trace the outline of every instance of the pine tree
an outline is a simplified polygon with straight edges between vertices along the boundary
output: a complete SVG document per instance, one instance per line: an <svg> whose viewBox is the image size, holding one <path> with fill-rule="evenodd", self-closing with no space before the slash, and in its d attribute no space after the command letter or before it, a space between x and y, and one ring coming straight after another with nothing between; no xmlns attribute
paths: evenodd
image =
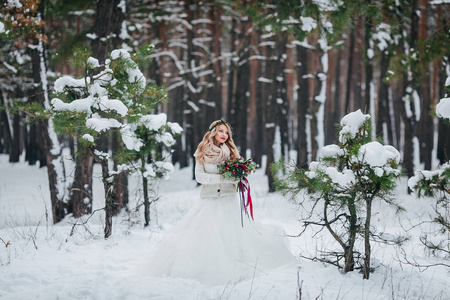
<svg viewBox="0 0 450 300"><path fill-rule="evenodd" d="M331 263L343 269L344 274L357 268L362 268L365 279L369 279L371 254L370 239L376 234L371 228L372 206L374 200L381 200L394 205L391 194L396 185L396 180L401 174L397 167L400 160L400 153L393 146L383 146L379 142L371 140L370 117L359 110L345 116L341 121L341 130L339 134L340 145L328 145L322 148L318 161L311 162L308 171L296 166L288 172L286 177L277 177L277 184L278 190L296 195L303 189L307 189L310 194L309 198L315 210L322 204L322 211L315 211L320 217L320 221L306 220L303 226L317 225L321 228L326 228L342 249L342 252L332 252L328 253L335 261L325 257L324 261ZM364 245L363 261L356 259L361 255L355 247L356 240L363 235ZM282 170L285 166L281 163L274 167L274 172Z"/></svg>
<svg viewBox="0 0 450 300"><path fill-rule="evenodd" d="M84 78L76 79L70 76L64 76L55 81L55 89L58 97L52 98L52 108L51 112L54 116L55 128L61 133L78 136L82 148L89 150L95 159L101 166L105 197L105 239L112 234L112 216L115 205L115 193L114 186L118 175L124 170L110 171L109 164L113 158L107 153L101 151L96 142L104 135L114 131L118 136L127 149L138 151L143 143L132 129L153 109L156 104L166 99L166 93L158 86L147 85L145 77L138 67L136 62L143 53L132 54L122 49L112 51L101 72L96 72L96 69L101 67L97 59L91 57L89 52L80 50L76 54L76 62L86 70ZM149 45L144 51L147 56L152 49Z"/></svg>
<svg viewBox="0 0 450 300"><path fill-rule="evenodd" d="M420 239L424 246L432 250L435 255L443 255L447 258L450 258L450 217L449 213L450 207L450 161L446 161L439 169L433 171L423 170L416 170L414 175L408 181L408 186L417 193L418 197L434 197L437 202L433 206L435 214L432 218L431 222L436 223L440 229L433 232L433 237L424 234ZM436 113L438 117L448 122L450 119L450 100L448 93L436 106ZM450 77L448 77L446 83L447 91L450 91Z"/></svg>
<svg viewBox="0 0 450 300"><path fill-rule="evenodd" d="M167 116L164 112L156 115L147 115L142 117L139 121L134 123L129 129L131 134L135 134L140 141L134 149L126 149L119 153L120 158L118 160L120 164L120 169L132 172L138 172L142 181L142 185L143 197L145 226L150 225L150 205L158 200L157 185L160 180L167 180L170 174L174 169L173 165L168 161L172 153L171 149L176 143L174 137L179 135L184 131L178 123L167 122Z"/></svg>

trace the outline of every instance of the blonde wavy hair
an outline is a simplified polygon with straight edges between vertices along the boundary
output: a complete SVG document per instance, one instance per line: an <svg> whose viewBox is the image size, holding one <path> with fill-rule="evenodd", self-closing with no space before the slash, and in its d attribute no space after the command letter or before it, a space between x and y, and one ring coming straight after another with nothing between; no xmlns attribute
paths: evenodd
<svg viewBox="0 0 450 300"><path fill-rule="evenodd" d="M221 120L217 120L212 122L207 133L204 135L203 139L199 144L196 153L197 153L196 157L196 161L199 162L203 157L210 144L214 143L214 137L217 132L217 127L220 125L226 125L228 133L228 139L224 143L229 147L230 151L230 156L233 158L239 157L239 153L235 144L232 137L232 131L230 126L228 122Z"/></svg>

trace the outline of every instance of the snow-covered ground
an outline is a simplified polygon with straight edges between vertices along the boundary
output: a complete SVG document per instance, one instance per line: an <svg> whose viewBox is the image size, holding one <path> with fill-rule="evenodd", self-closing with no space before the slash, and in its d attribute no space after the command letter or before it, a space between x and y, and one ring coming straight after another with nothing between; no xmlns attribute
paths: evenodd
<svg viewBox="0 0 450 300"><path fill-rule="evenodd" d="M160 241L166 231L178 221L199 198L199 188L192 179L192 170L188 168L175 170L170 180L161 184L160 191L161 198L153 208L151 228L143 228L143 212L134 212L140 195L136 178L130 181L131 211L114 218L113 233L107 241L103 237L103 211L96 212L92 217L78 220L69 217L59 224L52 225L46 169L21 163L9 164L5 155L0 156L0 299L300 299L312 299L450 299L450 272L444 267L434 267L423 270L398 262L403 260L402 251L393 246L373 244L373 263L378 266L368 281L358 271L342 275L336 267L300 258L297 266L285 266L263 275L233 284L218 286L208 286L191 279L138 277L133 272L145 258L151 248ZM423 263L440 261L429 255L420 244L418 238L425 225L413 227L428 217L432 201L428 199L418 199L405 193L407 183L404 178L397 192L398 200L407 211L397 216L392 209L381 204L375 207L374 224L380 230L390 234L407 234L411 238L402 247L408 258ZM255 215L262 223L271 223L282 227L288 235L297 235L301 229L301 219L305 214L300 207L277 194L268 194L266 177L259 171L250 177ZM295 255L312 256L318 255L320 250L334 248L334 243L325 232L314 237L310 231L299 237L289 237L291 249ZM103 192L97 167L94 187L94 209L101 208Z"/></svg>

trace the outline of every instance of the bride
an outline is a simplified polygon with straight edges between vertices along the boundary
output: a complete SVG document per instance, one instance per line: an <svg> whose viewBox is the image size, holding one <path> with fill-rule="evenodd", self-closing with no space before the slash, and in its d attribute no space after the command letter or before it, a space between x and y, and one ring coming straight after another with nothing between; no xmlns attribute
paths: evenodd
<svg viewBox="0 0 450 300"><path fill-rule="evenodd" d="M227 121L217 120L212 123L194 155L196 160L195 175L196 180L202 184L200 195L201 199L177 225L167 232L160 244L153 249L149 259L141 273L152 276L158 276L165 275L173 277L191 278L207 284L224 284L237 281L261 274L268 270L289 263L296 261L288 249L283 238L283 233L275 228L263 227L258 223L248 220L241 226L239 197L237 195L237 181L225 178L220 174L217 166L229 158L239 157L238 151L233 141L231 128Z"/></svg>

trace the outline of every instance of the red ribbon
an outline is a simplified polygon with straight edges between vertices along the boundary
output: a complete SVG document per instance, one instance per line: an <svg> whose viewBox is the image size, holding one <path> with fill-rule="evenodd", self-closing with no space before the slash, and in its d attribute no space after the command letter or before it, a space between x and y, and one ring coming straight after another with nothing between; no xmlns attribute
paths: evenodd
<svg viewBox="0 0 450 300"><path fill-rule="evenodd" d="M252 220L254 220L253 215L253 206L250 191L250 186L248 181L244 176L243 180L244 179L247 185L242 184L242 180L239 181L239 190L240 188L243 203L244 209L247 215L248 215L247 207L249 207L250 213ZM244 191L247 190L247 199L246 201L245 196Z"/></svg>

